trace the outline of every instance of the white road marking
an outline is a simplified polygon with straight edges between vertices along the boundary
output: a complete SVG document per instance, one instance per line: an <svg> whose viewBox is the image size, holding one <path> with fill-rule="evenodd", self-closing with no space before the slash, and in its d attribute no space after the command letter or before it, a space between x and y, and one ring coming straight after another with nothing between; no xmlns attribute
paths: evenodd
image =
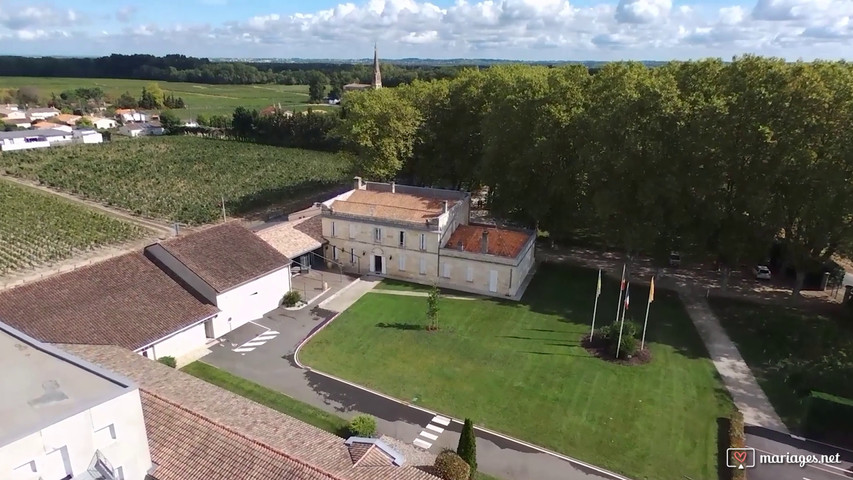
<svg viewBox="0 0 853 480"><path fill-rule="evenodd" d="M269 330L261 334L244 343L238 348L233 349L234 352L248 352L253 350L258 347L263 345L277 336L279 332L273 330Z"/></svg>
<svg viewBox="0 0 853 480"><path fill-rule="evenodd" d="M261 340L259 341L254 340L245 343L241 346L246 347L255 347L263 345L268 341L266 340Z"/></svg>
<svg viewBox="0 0 853 480"><path fill-rule="evenodd" d="M237 352L249 352L254 350L256 348L254 347L250 347L246 348L240 347L242 348L237 348L232 351Z"/></svg>
<svg viewBox="0 0 853 480"><path fill-rule="evenodd" d="M444 429L433 425L432 424L428 424L426 428L430 430L434 431L440 434L441 433L445 430Z"/></svg>
<svg viewBox="0 0 853 480"><path fill-rule="evenodd" d="M448 418L440 416L435 416L431 421L446 427L449 425L450 421Z"/></svg>
<svg viewBox="0 0 853 480"><path fill-rule="evenodd" d="M438 436L430 433L426 431L422 431L420 434L420 436L424 437L432 441L433 441L437 440Z"/></svg>
<svg viewBox="0 0 853 480"><path fill-rule="evenodd" d="M259 324L254 321L250 321L247 323L251 323L268 331L270 331L272 330L263 325Z"/></svg>
<svg viewBox="0 0 853 480"><path fill-rule="evenodd" d="M804 437L798 436L791 434L790 437L797 440L801 441L805 441L806 439Z"/></svg>
<svg viewBox="0 0 853 480"><path fill-rule="evenodd" d="M418 439L417 439L412 443L417 446L428 450L432 445L431 443Z"/></svg>

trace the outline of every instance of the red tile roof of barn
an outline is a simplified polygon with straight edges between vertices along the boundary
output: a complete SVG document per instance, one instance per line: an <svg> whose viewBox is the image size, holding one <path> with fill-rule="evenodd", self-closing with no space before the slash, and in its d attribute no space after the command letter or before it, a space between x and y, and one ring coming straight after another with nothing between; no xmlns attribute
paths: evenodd
<svg viewBox="0 0 853 480"><path fill-rule="evenodd" d="M481 245L483 232L488 231L488 248L487 253L492 255L513 258L517 257L526 243L531 239L532 233L489 226L473 224L459 225L450 237L445 247L449 249L458 249L461 242L462 250L473 253L481 253Z"/></svg>
<svg viewBox="0 0 853 480"><path fill-rule="evenodd" d="M286 266L292 262L251 231L234 222L229 222L160 243L167 251L220 293Z"/></svg>
<svg viewBox="0 0 853 480"><path fill-rule="evenodd" d="M8 324L41 341L52 343L67 343L117 345L133 350L145 346L174 332L218 313L217 308L196 298L140 253L135 252L116 257L66 273L56 275L0 293L0 317Z"/></svg>

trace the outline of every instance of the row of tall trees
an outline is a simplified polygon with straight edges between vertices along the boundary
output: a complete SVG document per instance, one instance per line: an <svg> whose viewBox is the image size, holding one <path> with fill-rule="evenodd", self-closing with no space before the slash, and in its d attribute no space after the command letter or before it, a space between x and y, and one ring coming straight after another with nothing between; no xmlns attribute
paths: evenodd
<svg viewBox="0 0 853 480"><path fill-rule="evenodd" d="M372 77L372 66L365 64L315 63L265 63L213 62L208 59L174 55L159 57L148 55L123 55L115 54L106 57L90 58L69 58L0 56L0 72L8 76L101 78L120 78L215 84L272 84L305 85L319 73L329 77L332 90L337 92L343 84L356 81L369 82ZM411 82L416 79L426 80L452 77L460 68L456 66L392 65L383 65L383 81L390 86Z"/></svg>
<svg viewBox="0 0 853 480"><path fill-rule="evenodd" d="M675 62L653 69L638 63L611 63L593 75L584 67L497 66L486 70L466 70L453 79L414 83L394 89L351 93L344 96L341 138L356 155L364 176L468 189L488 186L488 201L493 212L539 228L558 238L574 236L584 229L602 233L606 242L631 254L641 252L663 258L672 248L715 256L724 268L764 259L773 240L781 241L787 263L797 269L799 286L804 274L853 241L853 65L838 62L786 63L779 59L746 56L725 64L721 61Z"/></svg>
<svg viewBox="0 0 853 480"><path fill-rule="evenodd" d="M257 110L252 110L242 107L238 107L233 114L230 124L231 134L239 139L278 146L330 151L338 150L340 146L339 140L334 133L341 119L334 113L310 110L303 112L276 111L269 115L260 115Z"/></svg>

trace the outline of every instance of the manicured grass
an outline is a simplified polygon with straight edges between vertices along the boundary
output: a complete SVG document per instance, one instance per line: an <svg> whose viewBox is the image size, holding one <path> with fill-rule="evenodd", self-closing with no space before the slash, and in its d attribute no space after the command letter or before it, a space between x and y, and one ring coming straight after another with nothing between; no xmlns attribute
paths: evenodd
<svg viewBox="0 0 853 480"><path fill-rule="evenodd" d="M351 167L350 161L338 154L187 136L164 136L88 145L72 145L61 148L34 149L0 155L0 169L16 176L38 181L63 190L123 208L137 214L191 224L207 223L221 218L221 200L224 195L228 215L241 214L278 202L312 195L346 181Z"/></svg>
<svg viewBox="0 0 853 480"><path fill-rule="evenodd" d="M253 109L261 109L270 105L280 103L282 108L299 111L309 108L328 110L338 108L331 105L308 105L308 85L216 85L157 81L164 92L184 99L188 108L175 111L182 119L193 119L200 113L207 115L231 115L236 107L242 106ZM51 93L59 94L65 90L87 87L100 87L110 96L116 98L126 91L139 99L143 87L152 81L146 80L117 79L63 78L14 77L0 77L0 90L31 86L36 88L40 98L50 98Z"/></svg>
<svg viewBox="0 0 853 480"><path fill-rule="evenodd" d="M658 291L652 308L647 339L654 358L649 365L625 367L592 357L578 342L588 332L593 306L596 272L543 264L521 303L486 300L441 300L438 332L425 332L426 298L369 293L303 347L299 359L314 368L340 376L400 398L461 418L468 417L482 425L622 473L636 479L673 480L716 478L717 419L728 415L732 405L697 333L674 293ZM613 321L619 287L607 281L599 305L598 326ZM642 323L646 291L632 287L633 308L627 316Z"/></svg>
<svg viewBox="0 0 853 480"><path fill-rule="evenodd" d="M336 435L341 435L347 423L344 419L294 399L281 393L244 379L204 363L197 361L182 368L182 371L263 405Z"/></svg>
<svg viewBox="0 0 853 480"><path fill-rule="evenodd" d="M153 233L141 227L106 215L100 212L48 193L0 179L0 275L26 268L36 267L46 263L67 259L78 253L105 246L142 238Z"/></svg>
<svg viewBox="0 0 853 480"><path fill-rule="evenodd" d="M853 324L848 319L836 318L799 309L782 306L762 305L731 299L711 298L711 306L748 365L776 411L789 429L800 432L806 408L805 400L811 388L842 397L853 398L853 385L850 380L853 373L853 361L849 356L853 349Z"/></svg>

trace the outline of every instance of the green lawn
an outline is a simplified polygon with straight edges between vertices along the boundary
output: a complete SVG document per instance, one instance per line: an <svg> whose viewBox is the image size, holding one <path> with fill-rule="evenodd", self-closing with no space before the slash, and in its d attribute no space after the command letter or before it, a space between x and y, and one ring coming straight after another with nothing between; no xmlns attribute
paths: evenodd
<svg viewBox="0 0 853 480"><path fill-rule="evenodd" d="M185 119L190 119L201 113L208 115L224 114L231 115L236 107L241 106L256 109L260 109L275 103L281 103L283 108L299 111L310 107L328 110L338 107L323 105L308 105L308 85L217 85L156 81L166 94L172 93L176 96L184 99L188 108L177 111L179 116ZM116 97L127 91L136 97L140 97L142 88L152 81L146 80L119 79L63 78L16 77L0 77L0 90L13 89L28 86L37 88L40 98L49 98L52 92L58 94L65 90L86 87L101 87L109 96Z"/></svg>
<svg viewBox="0 0 853 480"><path fill-rule="evenodd" d="M800 431L806 406L804 400L810 388L853 399L853 384L850 380L853 376L853 324L847 319L836 318L785 306L760 305L732 299L712 298L710 304L776 410L788 428L795 431Z"/></svg>
<svg viewBox="0 0 853 480"><path fill-rule="evenodd" d="M716 478L717 419L728 415L732 406L700 339L675 295L660 290L653 305L648 338L654 359L650 365L629 367L614 365L591 356L578 344L581 337L588 332L597 272L544 264L520 304L490 300L441 300L439 316L440 332L425 332L425 298L369 293L304 347L299 359L312 367L361 383L396 397L461 418L469 417L479 424L622 473L637 479L672 480ZM599 305L599 326L614 319L618 286L607 281ZM628 316L642 322L646 291L632 289L635 306Z"/></svg>
<svg viewBox="0 0 853 480"><path fill-rule="evenodd" d="M263 405L336 435L340 435L347 423L344 419L294 399L279 392L267 388L204 363L197 361L182 368L182 371Z"/></svg>

